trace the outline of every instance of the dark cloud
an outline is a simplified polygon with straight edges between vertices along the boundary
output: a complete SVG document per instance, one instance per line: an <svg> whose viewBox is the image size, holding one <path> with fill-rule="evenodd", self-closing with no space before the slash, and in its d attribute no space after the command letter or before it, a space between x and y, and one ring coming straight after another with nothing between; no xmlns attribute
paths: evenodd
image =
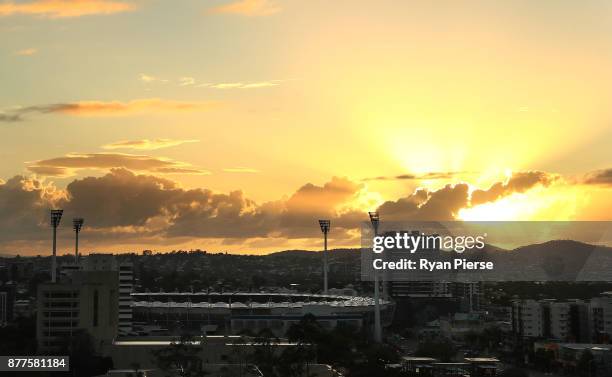
<svg viewBox="0 0 612 377"><path fill-rule="evenodd" d="M163 213L174 198L183 192L173 181L149 175L137 175L125 169L113 169L111 172L101 177L89 177L72 181L66 188L67 200L62 204L68 215L72 214L87 217L89 224L98 227L129 226L142 226L150 219Z"/></svg>
<svg viewBox="0 0 612 377"><path fill-rule="evenodd" d="M12 178L0 185L0 240L5 241L24 239L38 239L49 234L43 231L48 214L48 209L54 207L62 198L62 193L57 190L51 185L47 185L42 181L21 176L15 176Z"/></svg>
<svg viewBox="0 0 612 377"><path fill-rule="evenodd" d="M606 185L612 185L612 168L608 169L604 169L595 171L587 174L585 177L583 182L587 184Z"/></svg>
<svg viewBox="0 0 612 377"><path fill-rule="evenodd" d="M494 184L487 190L476 190L472 193L471 200L471 205L476 205L485 203L495 201L505 196L511 195L513 193L522 193L537 185L547 186L559 178L556 175L540 171L528 171L526 172L516 172L504 183L498 182Z"/></svg>
<svg viewBox="0 0 612 377"><path fill-rule="evenodd" d="M459 210L468 206L469 202L469 188L467 184L461 183L453 185L447 185L438 190L432 191L425 189L418 189L411 195L405 198L401 198L396 201L388 201L382 204L378 210L382 218L391 221L409 221L413 220L436 221L454 220Z"/></svg>

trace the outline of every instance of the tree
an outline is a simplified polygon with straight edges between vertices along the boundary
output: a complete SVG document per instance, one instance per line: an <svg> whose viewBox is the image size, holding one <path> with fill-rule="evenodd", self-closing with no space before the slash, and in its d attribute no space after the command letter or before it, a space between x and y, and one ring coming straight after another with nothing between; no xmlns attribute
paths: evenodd
<svg viewBox="0 0 612 377"><path fill-rule="evenodd" d="M306 314L300 321L300 322L291 326L287 331L286 336L292 341L306 343L315 343L323 338L325 335L324 331L319 324L313 314Z"/></svg>
<svg viewBox="0 0 612 377"><path fill-rule="evenodd" d="M594 357L592 353L589 349L585 349L582 353L577 363L577 370L580 371L581 375L586 376L591 376L595 375L595 371L596 367Z"/></svg>
<svg viewBox="0 0 612 377"><path fill-rule="evenodd" d="M299 344L293 347L288 347L284 349L279 358L277 366L278 371L278 375L285 377L310 377L309 368L309 363L313 360L314 352L312 346L299 343Z"/></svg>
<svg viewBox="0 0 612 377"><path fill-rule="evenodd" d="M80 330L62 339L62 344L57 355L68 355L70 359L70 370L76 375L86 377L104 374L114 366L110 357L102 357L96 354L92 337L86 330Z"/></svg>
<svg viewBox="0 0 612 377"><path fill-rule="evenodd" d="M553 362L555 358L554 352L551 350L547 350L540 348L535 352L534 359L536 366L540 369L544 371L550 371Z"/></svg>
<svg viewBox="0 0 612 377"><path fill-rule="evenodd" d="M206 375L202 368L202 360L200 355L202 350L201 344L195 341L193 337L187 335L183 335L178 342L172 342L169 346L152 352L157 367L169 377L176 372L182 377L198 377ZM198 340L204 339L200 337Z"/></svg>
<svg viewBox="0 0 612 377"><path fill-rule="evenodd" d="M513 368L515 367L504 370L499 376L500 377L529 377L529 375L525 370L518 368Z"/></svg>
<svg viewBox="0 0 612 377"><path fill-rule="evenodd" d="M37 345L36 342L36 317L22 317L5 327L0 327L0 355L31 355L35 354Z"/></svg>
<svg viewBox="0 0 612 377"><path fill-rule="evenodd" d="M279 340L272 332L270 329L265 328L261 330L253 340L253 351L249 358L253 363L257 365L265 376L273 376L276 362L278 361L275 353L276 345Z"/></svg>
<svg viewBox="0 0 612 377"><path fill-rule="evenodd" d="M420 344L415 354L416 356L429 357L437 358L444 362L447 362L452 360L456 353L455 347L450 340L441 338L437 340L429 340L424 342Z"/></svg>

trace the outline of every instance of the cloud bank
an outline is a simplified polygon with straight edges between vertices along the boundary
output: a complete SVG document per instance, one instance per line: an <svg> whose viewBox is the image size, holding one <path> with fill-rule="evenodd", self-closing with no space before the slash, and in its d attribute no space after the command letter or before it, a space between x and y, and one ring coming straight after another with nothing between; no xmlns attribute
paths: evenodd
<svg viewBox="0 0 612 377"><path fill-rule="evenodd" d="M450 184L436 190L420 189L405 197L364 208L368 196L367 187L362 183L352 181L346 178L336 177L321 185L309 183L303 185L287 198L260 203L248 198L242 191L220 193L204 188L185 189L172 180L151 174L138 174L124 167L114 168L102 176L75 179L62 190L40 179L16 176L0 184L0 249L10 241L19 240L24 242L47 237L48 208L63 208L67 217L81 216L86 218L88 236L91 241L102 245L115 242L141 243L153 238L157 244L170 243L174 240L221 239L225 243L245 242L258 239L319 239L321 234L315 221L322 218L331 219L337 241L358 243L358 231L362 222L368 220L367 210L377 209L386 221L426 220L456 220L459 210L487 200L493 201L513 192L522 192L553 179L538 172L516 173L504 182L499 182L487 190L475 190L471 193L467 183ZM40 161L40 167L55 168L113 167L124 156L87 154ZM170 168L162 162L136 155L129 168L133 170L149 171Z"/></svg>

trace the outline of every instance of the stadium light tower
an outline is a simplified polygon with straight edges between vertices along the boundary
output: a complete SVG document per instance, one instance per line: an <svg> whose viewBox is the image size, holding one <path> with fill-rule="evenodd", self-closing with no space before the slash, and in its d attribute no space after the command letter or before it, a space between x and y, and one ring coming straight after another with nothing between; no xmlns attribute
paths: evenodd
<svg viewBox="0 0 612 377"><path fill-rule="evenodd" d="M374 299L375 303L374 336L374 340L379 343L382 341L381 316L380 310L379 293L379 289L378 272L374 269ZM378 229L380 221L379 212L369 212L370 221L374 230L374 236L378 236Z"/></svg>
<svg viewBox="0 0 612 377"><path fill-rule="evenodd" d="M75 232L75 263L78 263L79 257L79 234L83 225L85 219L81 218L74 218L73 221L73 228Z"/></svg>
<svg viewBox="0 0 612 377"><path fill-rule="evenodd" d="M324 244L323 263L324 290L324 294L328 294L328 264L327 245L327 241L328 235L330 228L330 220L319 220L319 224L322 231L324 235Z"/></svg>
<svg viewBox="0 0 612 377"><path fill-rule="evenodd" d="M53 237L52 264L52 268L51 275L53 284L56 282L56 271L57 267L56 262L56 239L57 227L59 226L63 212L63 210L56 209L50 211L51 223L53 230Z"/></svg>

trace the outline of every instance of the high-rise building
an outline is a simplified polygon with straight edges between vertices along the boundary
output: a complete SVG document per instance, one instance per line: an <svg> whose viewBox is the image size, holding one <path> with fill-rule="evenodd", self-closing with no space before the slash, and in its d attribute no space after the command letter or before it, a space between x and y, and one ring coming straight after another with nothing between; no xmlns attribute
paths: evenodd
<svg viewBox="0 0 612 377"><path fill-rule="evenodd" d="M450 289L453 297L460 299L460 307L463 312L473 312L480 311L484 295L483 282L454 282L450 284Z"/></svg>
<svg viewBox="0 0 612 377"><path fill-rule="evenodd" d="M92 337L96 350L105 350L110 347L117 331L118 323L118 271L74 271L59 282L39 285L37 295L37 339L40 352L50 352L60 349L67 344L68 340L79 331L85 331Z"/></svg>
<svg viewBox="0 0 612 377"><path fill-rule="evenodd" d="M513 303L512 317L513 331L522 337L543 338L553 339L568 342L591 342L592 334L591 318L589 314L590 303L580 300L566 300L562 301L550 300L518 300Z"/></svg>
<svg viewBox="0 0 612 377"><path fill-rule="evenodd" d="M544 323L543 308L539 301L533 300L520 300L513 302L512 310L512 324L513 332L524 337L540 337L544 336Z"/></svg>
<svg viewBox="0 0 612 377"><path fill-rule="evenodd" d="M119 279L119 334L127 334L132 331L132 299L131 295L133 292L133 264L130 262L123 262L118 265Z"/></svg>
<svg viewBox="0 0 612 377"><path fill-rule="evenodd" d="M133 264L130 262L118 262L117 258L111 254L89 254L88 256L81 258L78 264L71 263L61 266L60 272L60 276L67 276L76 270L87 271L114 271L118 272L119 295L117 304L118 308L119 318L118 335L125 335L132 331L132 303L131 294L133 290Z"/></svg>

